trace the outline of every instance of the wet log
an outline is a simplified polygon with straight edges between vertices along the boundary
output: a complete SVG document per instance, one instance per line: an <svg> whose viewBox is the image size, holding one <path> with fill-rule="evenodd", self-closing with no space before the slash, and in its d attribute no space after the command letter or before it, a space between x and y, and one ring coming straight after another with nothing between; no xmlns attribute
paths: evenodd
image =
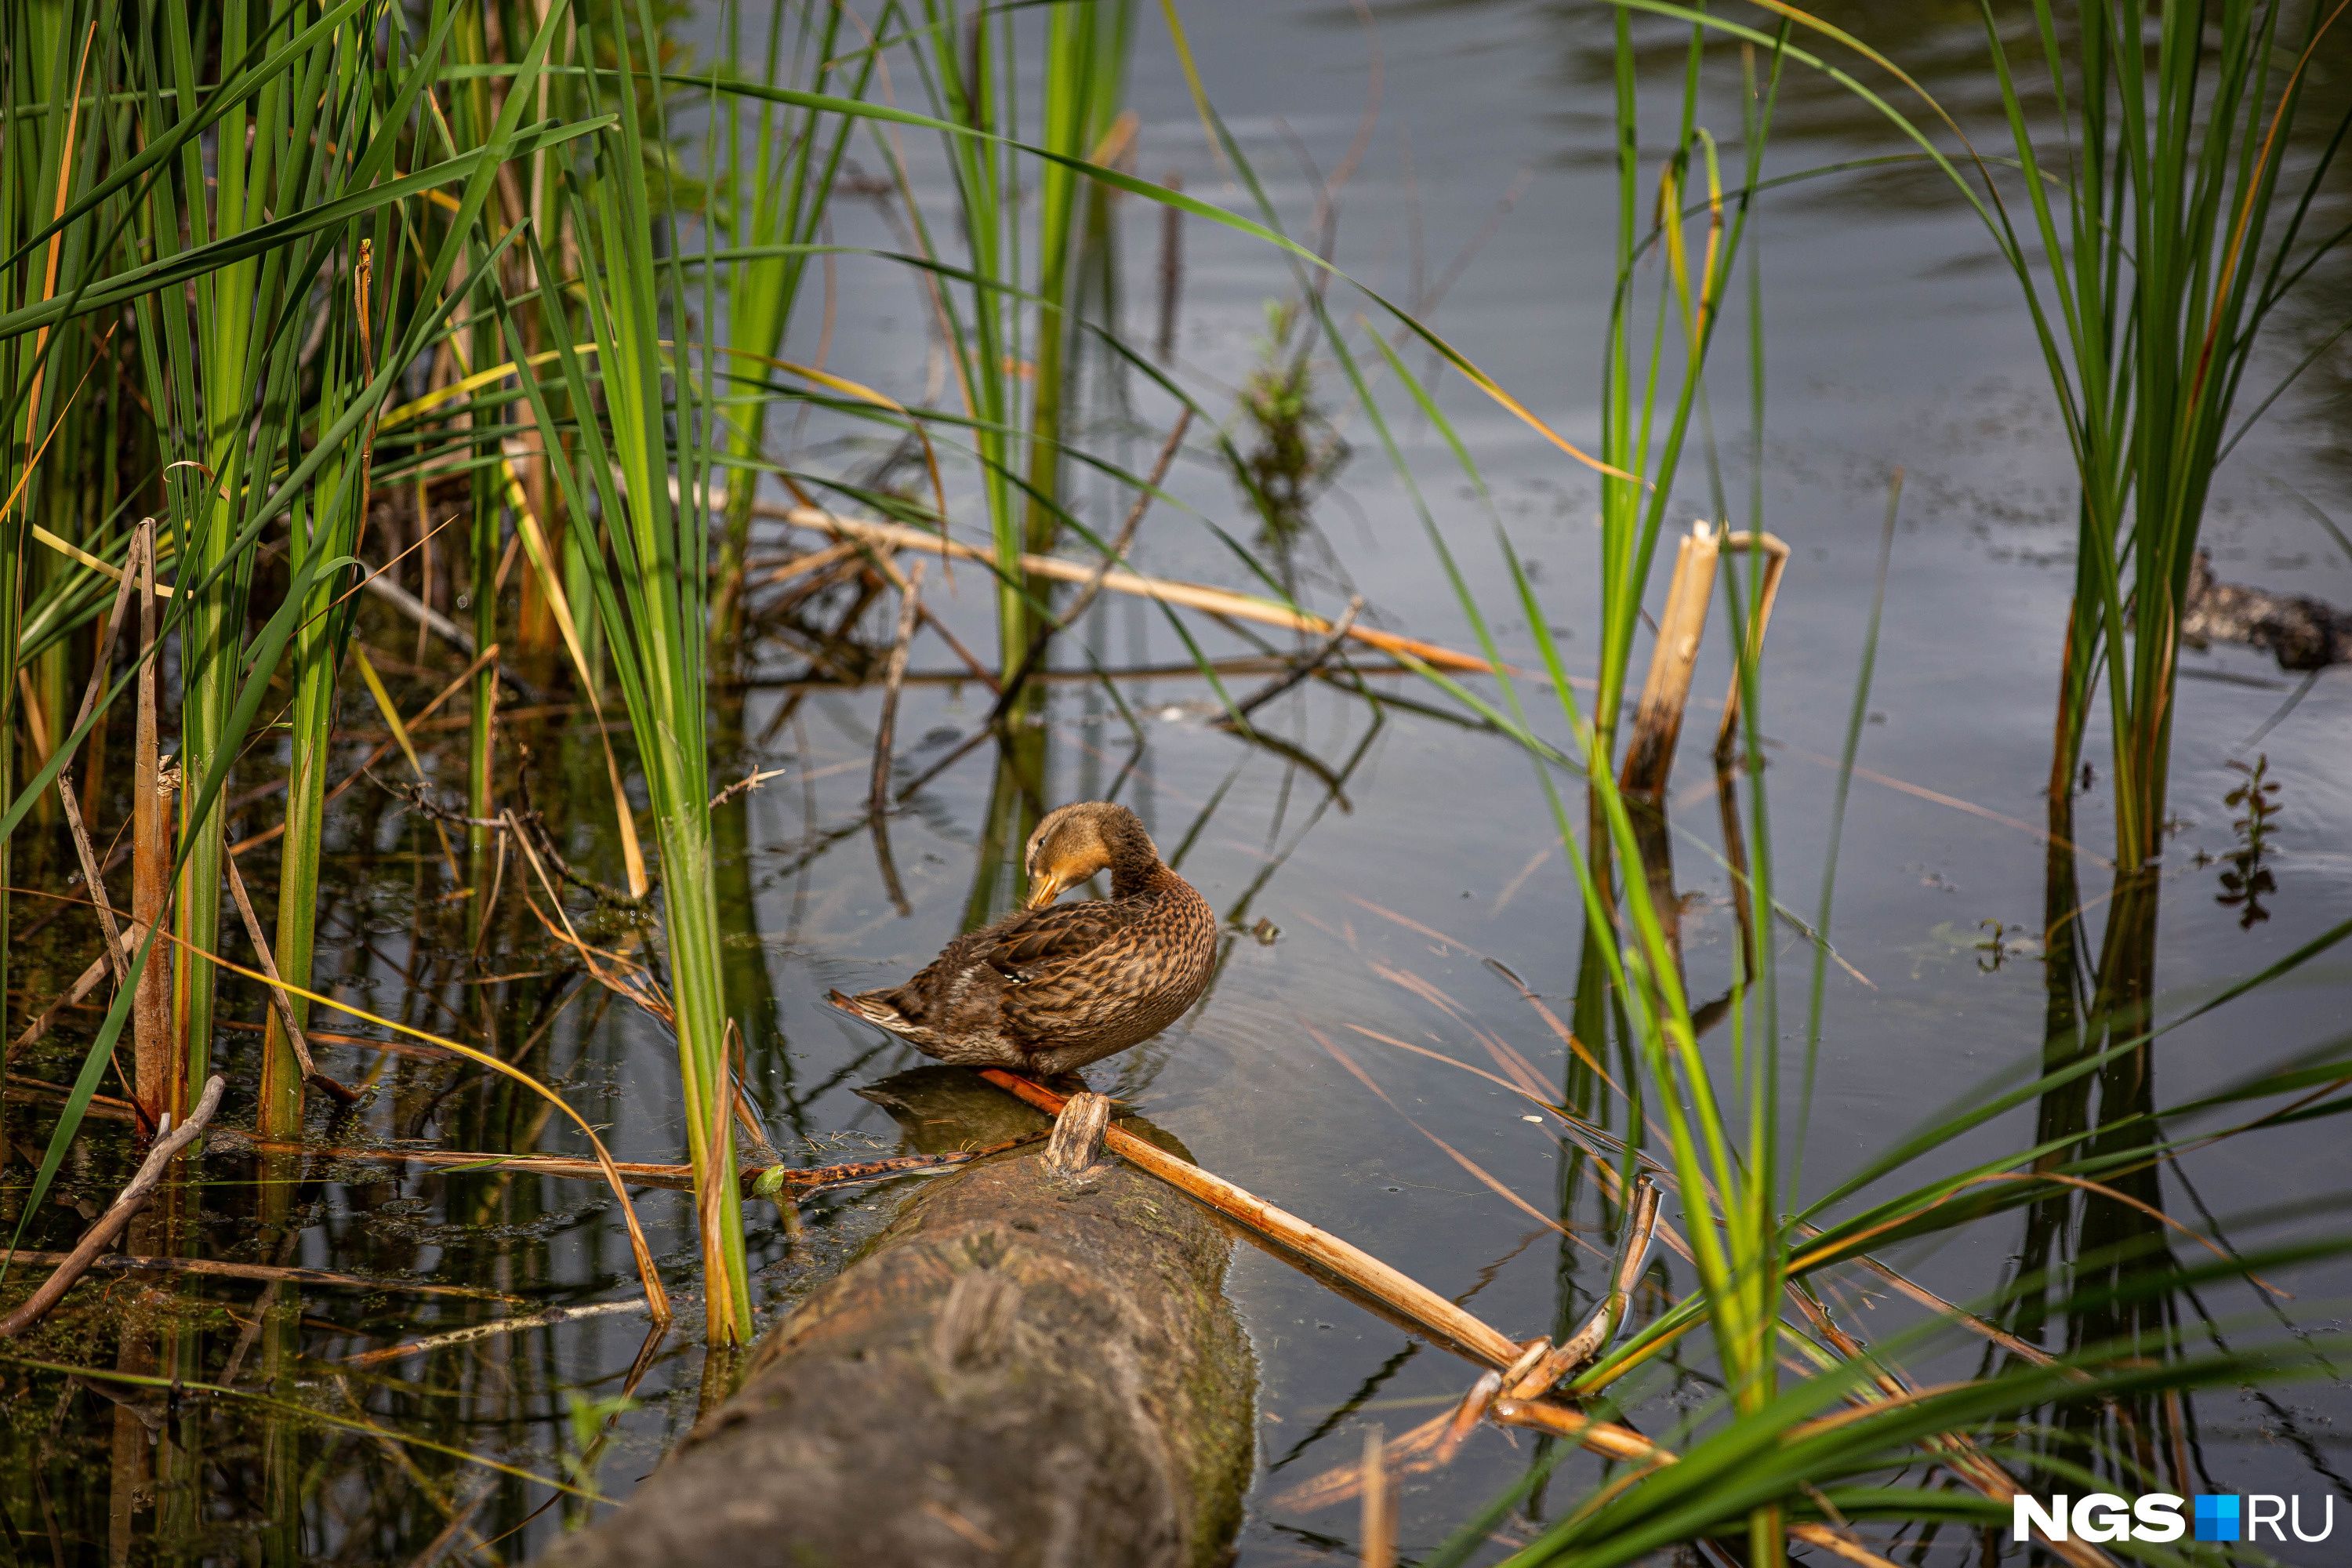
<svg viewBox="0 0 2352 1568"><path fill-rule="evenodd" d="M2210 554L2200 549L2193 558L2180 628L2183 640L2198 647L2214 640L2244 643L2271 652L2284 670L2308 671L2352 661L2352 615L2309 596L2274 594L2252 587L2216 581Z"/></svg>
<svg viewBox="0 0 2352 1568"><path fill-rule="evenodd" d="M541 1562L568 1568L656 1563L668 1568L889 1564L896 1568L1128 1564L1189 1568L1228 1562L1253 1462L1254 1360L1223 1289L1232 1237L1216 1217L1118 1157L1101 1154L1073 1174L1059 1174L1035 1142L921 1180L887 1228L769 1334L752 1355L742 1388L702 1420L617 1513L557 1545ZM893 1113L917 1152L995 1142L1045 1129L1047 1119L959 1068L907 1072L865 1092ZM1129 1119L1125 1128L1173 1149L1172 1141Z"/></svg>

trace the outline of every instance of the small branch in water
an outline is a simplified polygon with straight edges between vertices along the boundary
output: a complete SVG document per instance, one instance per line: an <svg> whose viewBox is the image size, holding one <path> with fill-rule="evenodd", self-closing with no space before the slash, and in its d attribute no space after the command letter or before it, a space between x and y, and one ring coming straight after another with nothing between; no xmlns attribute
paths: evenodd
<svg viewBox="0 0 2352 1568"><path fill-rule="evenodd" d="M15 1338L37 1322L57 1303L136 1215L146 1206L172 1160L199 1138L219 1104L226 1080L215 1074L185 1122L155 1142L136 1174L45 1282L23 1303L0 1322L0 1339Z"/></svg>
<svg viewBox="0 0 2352 1568"><path fill-rule="evenodd" d="M392 1279L305 1268L226 1262L197 1258L156 1257L103 1254L92 1259L92 1268L125 1272L173 1272L250 1280L354 1288L368 1290L448 1296L488 1300L512 1300L518 1299L494 1290L418 1280ZM28 1264L59 1264L71 1254L22 1249L11 1253L0 1248L0 1259Z"/></svg>

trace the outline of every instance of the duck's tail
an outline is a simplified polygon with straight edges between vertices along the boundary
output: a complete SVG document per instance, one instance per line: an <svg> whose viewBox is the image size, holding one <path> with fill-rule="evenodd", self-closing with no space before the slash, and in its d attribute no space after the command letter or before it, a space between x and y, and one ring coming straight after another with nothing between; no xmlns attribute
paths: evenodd
<svg viewBox="0 0 2352 1568"><path fill-rule="evenodd" d="M829 990L825 1000L839 1009L892 1033L904 1033L910 1026L905 1016L886 999L887 993L870 992L852 996L835 990Z"/></svg>

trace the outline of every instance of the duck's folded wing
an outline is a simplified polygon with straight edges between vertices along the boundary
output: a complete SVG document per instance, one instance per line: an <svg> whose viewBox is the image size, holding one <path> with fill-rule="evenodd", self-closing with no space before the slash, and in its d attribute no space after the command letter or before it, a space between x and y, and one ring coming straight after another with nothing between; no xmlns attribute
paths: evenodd
<svg viewBox="0 0 2352 1568"><path fill-rule="evenodd" d="M1141 922L1146 911L1115 902L1085 901L1029 911L1009 918L982 934L987 940L979 958L1009 978L1019 982L1080 959Z"/></svg>

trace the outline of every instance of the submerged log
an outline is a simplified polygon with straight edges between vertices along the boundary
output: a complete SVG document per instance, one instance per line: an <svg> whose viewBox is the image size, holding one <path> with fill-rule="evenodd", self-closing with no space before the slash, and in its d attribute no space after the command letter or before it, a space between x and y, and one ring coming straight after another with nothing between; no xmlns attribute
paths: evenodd
<svg viewBox="0 0 2352 1568"><path fill-rule="evenodd" d="M615 1515L560 1543L541 1561L560 1568L851 1565L1206 1565L1228 1561L1253 1461L1255 1363L1223 1289L1232 1240L1220 1221L1158 1181L1109 1155L1072 1174L1056 1174L1039 1143L925 1179L883 1232L770 1333L753 1354L742 1389L706 1417ZM931 1068L900 1075L866 1092L891 1112L920 1152L1042 1130L1046 1118L961 1068ZM1167 1145L1144 1123L1128 1128Z"/></svg>

